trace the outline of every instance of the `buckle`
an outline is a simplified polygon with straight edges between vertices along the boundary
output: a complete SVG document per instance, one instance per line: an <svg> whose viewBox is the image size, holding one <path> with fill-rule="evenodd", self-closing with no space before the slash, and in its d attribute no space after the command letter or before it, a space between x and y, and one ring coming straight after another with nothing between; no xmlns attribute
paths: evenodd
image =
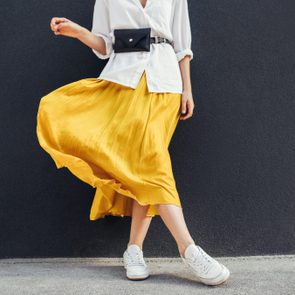
<svg viewBox="0 0 295 295"><path fill-rule="evenodd" d="M158 43L158 39L159 41L158 36L154 36L155 40L155 43Z"/></svg>

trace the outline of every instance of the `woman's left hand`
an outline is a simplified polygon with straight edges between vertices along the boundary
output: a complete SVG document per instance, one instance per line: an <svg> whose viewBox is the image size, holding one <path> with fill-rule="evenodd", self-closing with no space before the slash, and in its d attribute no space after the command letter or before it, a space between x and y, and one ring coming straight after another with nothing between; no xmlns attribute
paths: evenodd
<svg viewBox="0 0 295 295"><path fill-rule="evenodd" d="M184 90L182 94L182 100L181 111L181 115L179 119L181 120L185 120L191 117L192 117L193 113L194 105L195 107L194 103L192 93L193 92L189 91Z"/></svg>

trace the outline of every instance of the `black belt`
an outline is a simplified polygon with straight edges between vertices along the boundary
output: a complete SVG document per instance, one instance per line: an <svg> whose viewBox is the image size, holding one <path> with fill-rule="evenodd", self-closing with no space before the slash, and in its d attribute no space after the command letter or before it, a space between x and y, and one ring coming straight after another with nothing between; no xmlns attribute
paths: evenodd
<svg viewBox="0 0 295 295"><path fill-rule="evenodd" d="M173 42L168 39L163 37L156 36L154 37L150 37L150 43L168 43L173 46Z"/></svg>

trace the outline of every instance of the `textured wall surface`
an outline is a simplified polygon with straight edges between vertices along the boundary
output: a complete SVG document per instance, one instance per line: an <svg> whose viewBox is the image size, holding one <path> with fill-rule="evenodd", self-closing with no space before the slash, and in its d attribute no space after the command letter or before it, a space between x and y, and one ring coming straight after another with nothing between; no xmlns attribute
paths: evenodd
<svg viewBox="0 0 295 295"><path fill-rule="evenodd" d="M295 253L295 171L295 131L295 40L294 1L264 0L203 0L189 1L193 39L192 48L196 56L191 65L193 91L196 107L192 118L179 124L169 147L177 186L181 197L186 221L193 238L212 255L225 256ZM130 216L125 218L109 216L94 222L89 220L89 211L94 193L94 189L73 176L66 168L57 170L51 158L38 144L35 131L37 110L40 98L48 92L67 83L86 77L97 77L106 61L98 60L88 47L73 39L54 35L49 28L49 22L52 16L65 16L90 29L94 1L45 1L29 0L23 3L13 0L0 4L1 57L1 93L0 122L2 134L0 144L1 173L0 240L0 257L121 256L126 246L129 236ZM159 216L152 221L144 246L145 256L178 256L177 245Z"/></svg>

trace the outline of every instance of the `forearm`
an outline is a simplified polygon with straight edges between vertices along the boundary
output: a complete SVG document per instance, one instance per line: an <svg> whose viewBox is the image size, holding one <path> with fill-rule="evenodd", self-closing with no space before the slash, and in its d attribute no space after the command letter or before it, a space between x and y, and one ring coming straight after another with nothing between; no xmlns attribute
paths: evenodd
<svg viewBox="0 0 295 295"><path fill-rule="evenodd" d="M182 77L183 85L183 91L192 92L191 80L190 73L190 63L189 56L185 56L184 58L179 61L179 65Z"/></svg>
<svg viewBox="0 0 295 295"><path fill-rule="evenodd" d="M78 33L76 38L89 47L96 50L102 54L106 54L106 46L105 42L103 38L95 35L86 28L82 26Z"/></svg>

